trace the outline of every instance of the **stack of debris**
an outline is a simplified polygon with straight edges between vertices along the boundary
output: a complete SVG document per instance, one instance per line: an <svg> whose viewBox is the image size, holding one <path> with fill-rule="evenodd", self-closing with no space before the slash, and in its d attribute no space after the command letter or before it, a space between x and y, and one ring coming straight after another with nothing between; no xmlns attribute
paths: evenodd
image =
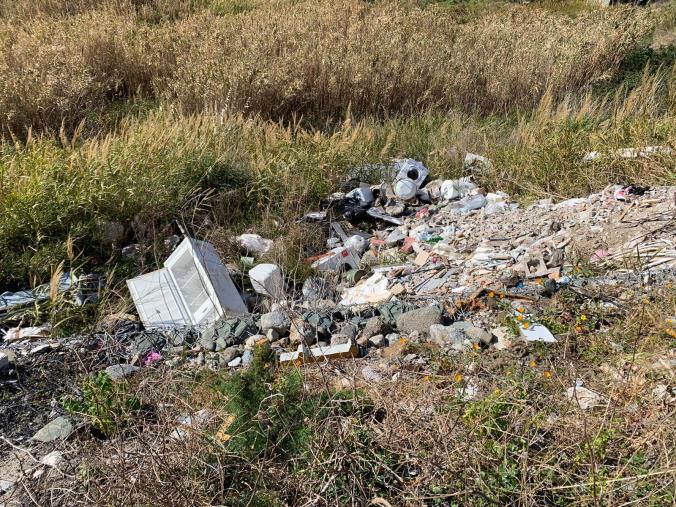
<svg viewBox="0 0 676 507"><path fill-rule="evenodd" d="M676 269L676 211L673 187L649 188L613 185L599 193L555 203L549 198L522 208L505 193L485 191L468 178L430 181L429 172L421 162L409 159L362 167L353 170L345 192L331 194L320 211L306 214L300 221L323 225L327 233L327 252L307 258L316 272L296 292L277 265L256 262L273 247L273 241L249 233L236 238L251 266L248 277L224 265L211 244L186 237L164 263L164 268L127 281L141 321L130 315L112 317L93 337L93 343L106 344L106 354L124 364L145 365L162 362L172 366L183 363L214 368L246 366L253 358L252 350L263 341L269 342L282 362L303 362L380 353L380 349L406 341L428 341L451 353L491 347L504 348L516 341L556 342L556 336L537 322L538 302L565 286L587 288L672 278ZM465 162L468 173L475 173L491 163L484 157L468 153ZM17 341L36 332L26 329L8 332L6 341ZM579 264L589 265L605 274L595 277L579 275ZM506 314L514 325L503 326ZM110 355L112 341L116 354Z"/></svg>

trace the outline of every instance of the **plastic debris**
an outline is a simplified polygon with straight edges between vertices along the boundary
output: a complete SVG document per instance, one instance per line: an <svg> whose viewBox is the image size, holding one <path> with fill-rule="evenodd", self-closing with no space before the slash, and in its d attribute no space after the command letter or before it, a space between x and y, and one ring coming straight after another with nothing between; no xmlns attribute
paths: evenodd
<svg viewBox="0 0 676 507"><path fill-rule="evenodd" d="M471 193L472 191L476 189L476 185L468 178L463 178L456 180L446 180L441 183L440 192L441 197L446 200L452 200L465 197Z"/></svg>
<svg viewBox="0 0 676 507"><path fill-rule="evenodd" d="M526 324L519 324L519 330L524 339L530 342L558 343L556 339L546 326L535 323L530 323L526 328Z"/></svg>
<svg viewBox="0 0 676 507"><path fill-rule="evenodd" d="M566 392L568 399L575 403L577 403L582 410L589 410L606 404L608 400L600 394L584 387L582 381L578 379L576 382L575 386L568 388Z"/></svg>
<svg viewBox="0 0 676 507"><path fill-rule="evenodd" d="M24 340L47 338L51 335L51 324L44 324L40 326L21 328L17 327L8 329L4 335L4 342L9 343Z"/></svg>
<svg viewBox="0 0 676 507"><path fill-rule="evenodd" d="M355 252L350 247L337 247L316 259L312 264L312 267L320 271L337 271L341 269L346 265L353 269L358 268L359 260Z"/></svg>
<svg viewBox="0 0 676 507"><path fill-rule="evenodd" d="M403 220L386 214L376 208L370 208L367 212L368 215L379 220L391 223L395 225L403 225Z"/></svg>
<svg viewBox="0 0 676 507"><path fill-rule="evenodd" d="M360 185L360 186L347 193L346 196L348 198L357 198L362 206L366 206L372 204L375 199L373 192L368 185Z"/></svg>
<svg viewBox="0 0 676 507"><path fill-rule="evenodd" d="M249 253L260 255L267 253L272 249L274 241L262 238L259 234L243 234L236 237L236 240L241 247Z"/></svg>
<svg viewBox="0 0 676 507"><path fill-rule="evenodd" d="M97 302L99 291L103 284L103 280L98 275L86 275L78 276L69 272L64 272L59 278L56 287L57 294L72 294L74 300L76 304L81 305L91 302ZM43 284L32 290L24 290L16 292L5 292L0 294L0 315L3 319L8 320L13 317L16 312L20 313L22 309L36 302L40 303L49 299L52 291L51 284Z"/></svg>

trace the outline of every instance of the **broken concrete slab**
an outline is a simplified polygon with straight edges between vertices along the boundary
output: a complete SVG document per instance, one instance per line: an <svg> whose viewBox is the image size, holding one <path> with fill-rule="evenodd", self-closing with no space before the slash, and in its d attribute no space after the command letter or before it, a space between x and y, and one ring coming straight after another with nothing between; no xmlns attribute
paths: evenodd
<svg viewBox="0 0 676 507"><path fill-rule="evenodd" d="M57 440L65 440L71 433L73 429L71 421L66 416L60 416L48 423L35 434L31 439L45 443L51 442Z"/></svg>
<svg viewBox="0 0 676 507"><path fill-rule="evenodd" d="M409 334L415 332L422 334L428 334L430 326L441 323L441 310L435 306L429 306L422 308L416 309L402 314L397 317L396 322L397 328L400 333Z"/></svg>
<svg viewBox="0 0 676 507"><path fill-rule="evenodd" d="M119 364L110 366L105 369L105 373L114 381L120 380L126 377L131 375L140 369L139 367L129 364Z"/></svg>

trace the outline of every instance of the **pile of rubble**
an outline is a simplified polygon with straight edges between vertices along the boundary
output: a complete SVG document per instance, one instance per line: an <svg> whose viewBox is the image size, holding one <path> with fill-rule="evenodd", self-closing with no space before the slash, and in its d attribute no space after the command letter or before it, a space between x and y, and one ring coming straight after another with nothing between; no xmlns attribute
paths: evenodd
<svg viewBox="0 0 676 507"><path fill-rule="evenodd" d="M165 262L162 269L127 281L139 315L110 315L92 336L77 339L70 345L99 350L117 377L156 363L217 368L247 366L257 343L269 342L281 361L303 362L367 355L404 340L431 341L451 354L474 348L507 347L515 341L556 342L556 337L537 321L537 303L563 287L602 287L672 278L676 267L676 187L611 186L599 193L555 203L549 198L523 208L501 192L487 192L469 179L431 181L423 163L408 159L354 169L345 192L331 195L320 211L307 214L300 220L322 225L327 233L327 252L307 258L316 272L299 287L289 284L277 264L255 263L273 247L273 241L249 233L236 238L245 256L242 260L253 265L246 276L233 266L223 265L212 244L185 237ZM0 358L0 371L8 373L10 356L33 354L61 345L49 341L49 328L7 329ZM0 295L0 311L26 304L42 296L38 293ZM479 170L491 162L471 153L465 162L468 169ZM595 267L604 275L592 278L578 274L581 265ZM514 326L504 326L505 314L513 317ZM77 292L82 302L91 297Z"/></svg>

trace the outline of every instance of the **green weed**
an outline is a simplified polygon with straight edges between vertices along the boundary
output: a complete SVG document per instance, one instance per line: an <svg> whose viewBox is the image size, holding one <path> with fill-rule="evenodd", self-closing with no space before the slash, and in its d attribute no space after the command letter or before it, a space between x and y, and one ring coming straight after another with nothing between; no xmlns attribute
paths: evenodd
<svg viewBox="0 0 676 507"><path fill-rule="evenodd" d="M61 398L61 403L65 410L75 415L83 416L97 430L104 436L108 437L120 430L133 418L138 415L141 409L141 402L125 382L114 382L104 371L99 373L84 380L81 387L82 397L68 396Z"/></svg>

